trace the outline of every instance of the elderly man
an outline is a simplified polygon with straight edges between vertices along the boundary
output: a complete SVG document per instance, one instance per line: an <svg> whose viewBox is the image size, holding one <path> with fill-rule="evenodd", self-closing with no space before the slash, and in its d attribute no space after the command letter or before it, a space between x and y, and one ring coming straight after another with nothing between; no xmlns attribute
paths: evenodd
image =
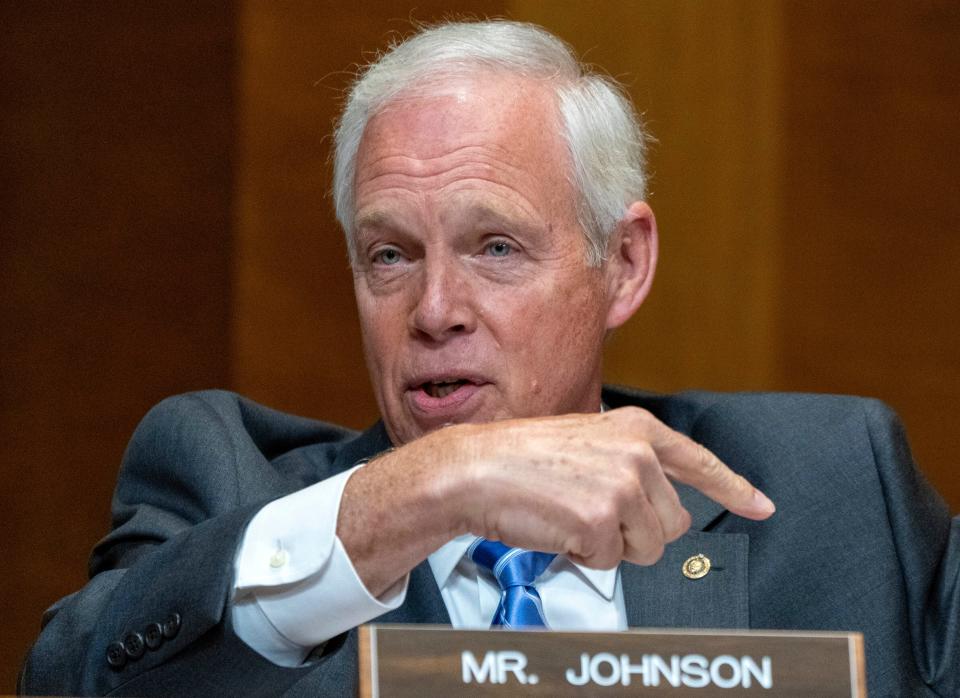
<svg viewBox="0 0 960 698"><path fill-rule="evenodd" d="M601 386L601 351L606 336L630 317L648 295L657 258L657 225L644 197L643 137L629 104L610 81L586 72L561 42L539 28L507 21L443 25L420 32L371 65L353 87L336 135L335 199L349 245L367 361L383 421L361 435L269 410L229 393L199 393L164 401L145 418L130 443L114 500L114 528L93 552L91 583L52 607L22 675L22 689L47 693L327 695L353 693L356 677L356 626L371 620L450 623L458 627L543 624L556 629L622 629L634 625L841 629L864 631L872 694L957 694L960 547L956 523L915 471L896 420L881 404L849 398L694 393L660 397ZM529 560L525 605L499 586L500 572L515 559ZM694 581L681 573L692 558L710 573Z"/></svg>

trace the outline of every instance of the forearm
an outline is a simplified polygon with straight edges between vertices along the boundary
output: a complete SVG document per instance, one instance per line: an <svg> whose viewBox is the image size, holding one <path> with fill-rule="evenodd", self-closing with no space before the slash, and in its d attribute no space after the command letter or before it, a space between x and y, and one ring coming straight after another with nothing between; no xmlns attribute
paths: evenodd
<svg viewBox="0 0 960 698"><path fill-rule="evenodd" d="M394 585L432 552L467 529L460 502L464 490L469 488L467 468L462 467L463 458L457 445L460 441L452 428L447 433L437 432L375 459L353 474L343 493L337 526L337 534L348 554L358 575L372 595L378 596Z"/></svg>
<svg viewBox="0 0 960 698"><path fill-rule="evenodd" d="M770 517L776 507L765 496L706 449L667 427L644 410L628 408L605 413L456 425L442 428L372 461L346 485L336 530L361 579L371 593L378 596L437 548L460 534L471 533L525 548L562 554L593 568L610 569L624 559L639 564L653 564L661 556L665 544L681 536L690 525L690 515L681 505L670 479L692 485L737 514L759 520Z"/></svg>

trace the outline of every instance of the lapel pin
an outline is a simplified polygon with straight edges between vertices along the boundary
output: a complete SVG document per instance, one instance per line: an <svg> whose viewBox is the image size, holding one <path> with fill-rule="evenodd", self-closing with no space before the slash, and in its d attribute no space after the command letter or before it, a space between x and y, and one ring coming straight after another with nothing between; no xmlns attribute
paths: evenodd
<svg viewBox="0 0 960 698"><path fill-rule="evenodd" d="M702 554L698 554L688 558L682 565L682 572L684 576L690 579L699 579L707 575L711 568L711 562L709 558Z"/></svg>

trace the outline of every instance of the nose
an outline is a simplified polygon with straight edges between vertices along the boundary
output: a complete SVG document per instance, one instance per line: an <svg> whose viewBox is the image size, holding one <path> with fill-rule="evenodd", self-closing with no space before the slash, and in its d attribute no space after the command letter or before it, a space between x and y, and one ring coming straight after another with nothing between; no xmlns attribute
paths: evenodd
<svg viewBox="0 0 960 698"><path fill-rule="evenodd" d="M476 315L472 300L471 285L465 274L456 266L456 262L446 260L424 265L418 297L410 316L410 324L411 332L425 339L437 342L445 341L455 336L468 334L476 330Z"/></svg>

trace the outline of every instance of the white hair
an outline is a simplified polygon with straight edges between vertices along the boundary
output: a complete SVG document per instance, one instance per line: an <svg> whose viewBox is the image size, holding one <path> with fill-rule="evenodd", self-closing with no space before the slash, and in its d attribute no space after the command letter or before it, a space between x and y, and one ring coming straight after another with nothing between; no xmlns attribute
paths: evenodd
<svg viewBox="0 0 960 698"><path fill-rule="evenodd" d="M589 263L598 266L605 260L607 243L630 203L645 198L645 135L630 102L614 79L593 72L579 61L567 44L537 25L501 20L474 22L451 22L429 27L396 44L363 69L347 95L346 105L335 131L333 196L337 217L345 231L352 258L354 254L354 192L357 153L368 121L392 101L405 96L419 96L441 88L446 79L494 69L549 83L555 91L563 136L572 161L570 180L578 195L577 216L587 241Z"/></svg>

